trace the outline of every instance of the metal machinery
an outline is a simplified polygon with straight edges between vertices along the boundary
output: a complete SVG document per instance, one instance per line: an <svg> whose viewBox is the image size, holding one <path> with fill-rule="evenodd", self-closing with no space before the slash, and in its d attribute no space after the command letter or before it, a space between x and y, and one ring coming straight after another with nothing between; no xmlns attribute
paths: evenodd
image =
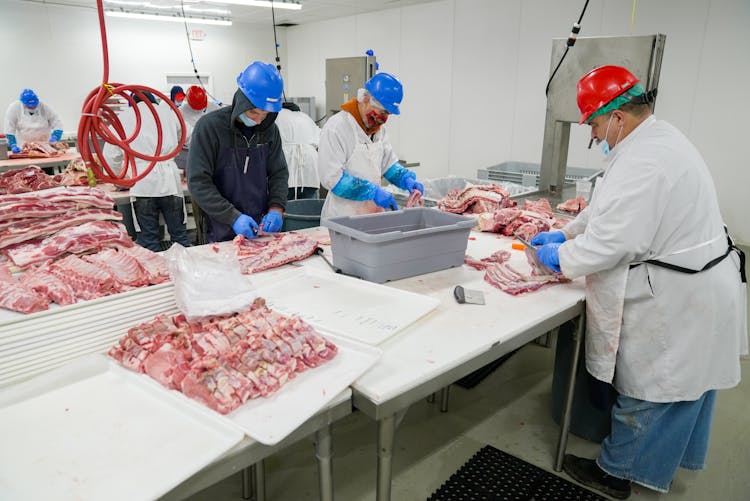
<svg viewBox="0 0 750 501"><path fill-rule="evenodd" d="M298 105L301 111L307 114L311 118L315 121L317 121L317 113L315 101L315 97L288 97L286 101L292 102Z"/></svg>
<svg viewBox="0 0 750 501"><path fill-rule="evenodd" d="M562 190L566 173L571 122L578 124L580 116L576 98L576 88L578 80L593 68L605 65L617 65L626 67L641 80L641 84L648 90L656 87L658 83L666 35L656 34L641 36L592 37L578 38L557 71L549 87L547 103L539 186L540 191L558 192ZM567 39L553 39L552 48L550 74L554 71L566 48Z"/></svg>
<svg viewBox="0 0 750 501"><path fill-rule="evenodd" d="M340 110L340 105L356 96L357 90L364 87L364 83L376 73L376 56L363 56L343 58L326 59L326 114L331 116Z"/></svg>

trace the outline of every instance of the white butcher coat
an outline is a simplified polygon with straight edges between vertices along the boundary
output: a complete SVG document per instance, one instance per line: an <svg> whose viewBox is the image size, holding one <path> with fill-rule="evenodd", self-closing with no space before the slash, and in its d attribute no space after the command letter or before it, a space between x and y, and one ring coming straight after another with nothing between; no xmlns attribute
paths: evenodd
<svg viewBox="0 0 750 501"><path fill-rule="evenodd" d="M740 380L739 355L747 353L746 286L740 281L739 260L735 252L709 270L691 275L648 264L629 266L642 260L653 259L697 270L726 251L727 241L712 178L700 154L684 135L672 126L651 116L612 149L604 177L596 183L590 206L563 229L570 238L558 249L562 273L571 278L586 276L587 325L586 340L586 367L595 378L613 384L620 394L652 402L693 401L708 390L734 387Z"/></svg>
<svg viewBox="0 0 750 501"><path fill-rule="evenodd" d="M351 114L345 111L340 111L328 120L322 130L318 153L318 167L322 186L329 190L321 214L321 219L327 219L332 217L376 212L380 209L371 201L360 202L338 197L330 191L338 183L344 171L355 177L359 177L380 185L382 176L398 159L386 137L386 130L384 124L372 138L365 133Z"/></svg>
<svg viewBox="0 0 750 501"><path fill-rule="evenodd" d="M282 141L282 147L289 171L289 179L288 184L289 188L298 188L311 187L318 189L320 182L317 165L318 159L318 153L316 148L319 142L321 131L315 122L304 112L297 112L286 109L281 109L274 123L278 126Z"/></svg>
<svg viewBox="0 0 750 501"><path fill-rule="evenodd" d="M28 142L48 142L52 131L63 129L63 124L58 115L53 109L40 101L39 105L33 110L28 109L18 100L11 103L6 112L4 122L4 133L14 135L17 141L17 145L21 147Z"/></svg>

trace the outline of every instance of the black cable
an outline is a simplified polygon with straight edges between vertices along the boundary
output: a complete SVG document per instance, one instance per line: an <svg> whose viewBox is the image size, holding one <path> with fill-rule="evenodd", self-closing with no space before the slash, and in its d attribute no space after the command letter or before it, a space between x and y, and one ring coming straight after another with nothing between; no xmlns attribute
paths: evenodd
<svg viewBox="0 0 750 501"><path fill-rule="evenodd" d="M211 99L212 101L220 106L224 106L222 102L209 93L201 79L198 71L194 61L194 57L186 19L184 8L184 0L181 0L180 3L183 20L186 36L187 41L189 49L190 57L191 62L195 76L201 87Z"/></svg>
<svg viewBox="0 0 750 501"><path fill-rule="evenodd" d="M274 2L275 1L271 0L272 23L273 27L274 40L274 44L276 56L275 61L276 59L276 66L279 73L281 76L281 71L280 58L278 53L278 49L279 45L277 41L277 36L275 18L275 13ZM282 88L282 93L283 101L286 102L285 89L286 88Z"/></svg>
<svg viewBox="0 0 750 501"><path fill-rule="evenodd" d="M580 31L581 26L580 25L584 16L589 0L586 0L580 15L577 22L573 25L572 29L566 44L567 44L565 51L559 61L551 75L547 83L545 91L545 95L548 95L550 85L559 68L564 60L570 48L575 44L577 36Z"/></svg>

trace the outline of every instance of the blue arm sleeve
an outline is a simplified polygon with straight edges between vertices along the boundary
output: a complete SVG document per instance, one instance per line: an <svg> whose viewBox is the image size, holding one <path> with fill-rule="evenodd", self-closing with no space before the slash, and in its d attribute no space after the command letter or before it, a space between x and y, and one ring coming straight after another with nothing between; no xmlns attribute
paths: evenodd
<svg viewBox="0 0 750 501"><path fill-rule="evenodd" d="M52 138L56 141L60 141L63 131L59 129L57 129L52 132L51 137Z"/></svg>
<svg viewBox="0 0 750 501"><path fill-rule="evenodd" d="M402 166L400 163L396 162L385 172L384 176L389 182L398 187L405 190L407 189L404 185L405 180L408 178L416 179L416 174L412 171Z"/></svg>
<svg viewBox="0 0 750 501"><path fill-rule="evenodd" d="M374 184L367 180L355 177L343 171L343 175L331 191L337 196L348 199L357 201L372 200L374 197L378 187Z"/></svg>
<svg viewBox="0 0 750 501"><path fill-rule="evenodd" d="M11 134L6 134L7 141L9 149L10 148L11 148L17 144L17 141L15 135Z"/></svg>

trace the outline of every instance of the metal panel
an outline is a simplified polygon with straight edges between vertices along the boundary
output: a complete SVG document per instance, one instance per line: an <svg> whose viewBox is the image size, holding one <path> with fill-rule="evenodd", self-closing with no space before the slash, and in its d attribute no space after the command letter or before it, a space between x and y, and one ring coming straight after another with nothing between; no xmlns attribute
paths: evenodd
<svg viewBox="0 0 750 501"><path fill-rule="evenodd" d="M316 108L315 97L288 97L286 101L292 102L298 105L301 111L305 113L309 116L315 121L317 120L317 112Z"/></svg>
<svg viewBox="0 0 750 501"><path fill-rule="evenodd" d="M357 57L326 59L326 114L332 115L339 111L341 104L355 97L359 88L363 88L366 81L375 74L376 57L372 56L359 56Z"/></svg>
<svg viewBox="0 0 750 501"><path fill-rule="evenodd" d="M578 80L593 68L605 65L617 65L626 67L640 79L643 86L648 90L657 86L666 36L661 34L654 35L611 37L588 37L578 38L575 46L571 48L551 83L548 92L539 188L542 190L562 188L566 169L570 131L570 123L578 123L580 116L576 99L576 88ZM565 50L567 39L553 39L550 70L551 75Z"/></svg>

